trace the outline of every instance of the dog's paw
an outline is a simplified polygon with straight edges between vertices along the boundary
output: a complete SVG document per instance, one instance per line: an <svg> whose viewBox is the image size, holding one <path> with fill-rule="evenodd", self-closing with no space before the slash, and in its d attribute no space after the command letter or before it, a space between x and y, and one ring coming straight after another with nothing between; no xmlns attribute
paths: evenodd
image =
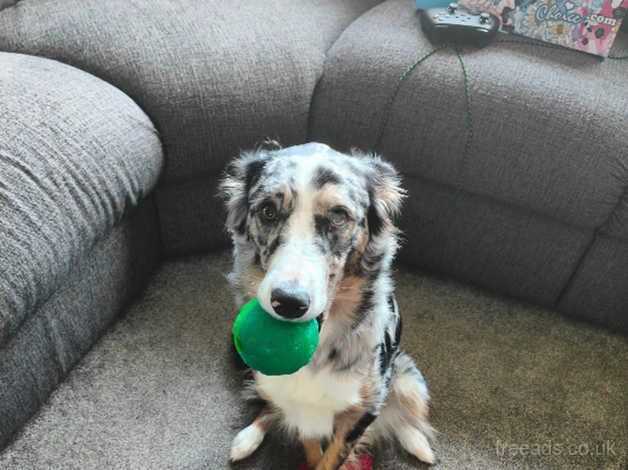
<svg viewBox="0 0 628 470"><path fill-rule="evenodd" d="M435 463L436 459L433 451L426 437L422 432L415 428L410 426L404 426L397 430L397 435L402 446L411 454L421 461L431 465Z"/></svg>
<svg viewBox="0 0 628 470"><path fill-rule="evenodd" d="M236 435L232 443L230 454L230 460L234 462L241 460L251 455L259 446L263 440L265 433L257 424L253 423L242 430Z"/></svg>

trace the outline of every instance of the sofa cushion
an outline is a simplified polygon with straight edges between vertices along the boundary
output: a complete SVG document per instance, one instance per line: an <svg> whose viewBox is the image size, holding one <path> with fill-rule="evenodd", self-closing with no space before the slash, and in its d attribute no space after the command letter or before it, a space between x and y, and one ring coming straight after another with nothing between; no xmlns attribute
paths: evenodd
<svg viewBox="0 0 628 470"><path fill-rule="evenodd" d="M119 221L130 207L137 205L156 183L162 164L161 144L149 119L128 97L112 86L86 73L55 61L18 54L0 53L0 197L0 348L28 316L51 295L78 261Z"/></svg>
<svg viewBox="0 0 628 470"><path fill-rule="evenodd" d="M467 122L464 77L458 58L453 50L442 50L425 60L403 82L395 99L378 149L407 175L418 176L479 195L487 196L583 228L601 227L609 219L628 185L628 136L626 125L628 60L606 60L564 49L529 45L511 36L500 36L495 43L483 49L464 48L462 54L469 80L473 133L467 159L463 158L467 137ZM370 150L375 145L380 127L385 120L387 104L401 76L416 59L435 49L423 34L411 1L389 0L366 13L348 27L329 52L325 71L313 101L313 138L344 148L357 145ZM617 55L628 55L628 35L621 33L612 52Z"/></svg>
<svg viewBox="0 0 628 470"><path fill-rule="evenodd" d="M132 2L125 0L24 0L0 12L0 50L23 52L54 58L86 70L114 84L134 99L150 116L163 138L167 157L164 182L186 179L204 172L215 173L223 169L226 159L268 135L278 137L287 144L302 142L306 138L308 110L313 89L322 72L326 51L344 28L356 17L380 0L303 0L296 5L293 0L200 1L140 0Z"/></svg>
<svg viewBox="0 0 628 470"><path fill-rule="evenodd" d="M159 259L159 238L156 213L153 201L149 198L144 200L138 207L128 212L120 222L83 257L77 262L63 282L39 308L25 320L17 332L0 349L0 450L39 408L72 368L96 342L109 326L112 321L145 284L151 272Z"/></svg>
<svg viewBox="0 0 628 470"><path fill-rule="evenodd" d="M583 256L582 261L565 287L557 306L561 310L581 318L611 327L616 330L628 334L628 241L602 235L590 239L588 248Z"/></svg>

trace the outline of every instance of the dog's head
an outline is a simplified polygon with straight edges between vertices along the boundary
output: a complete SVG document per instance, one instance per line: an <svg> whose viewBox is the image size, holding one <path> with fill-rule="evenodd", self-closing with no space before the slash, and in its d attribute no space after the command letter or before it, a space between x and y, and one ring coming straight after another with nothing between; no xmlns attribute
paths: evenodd
<svg viewBox="0 0 628 470"><path fill-rule="evenodd" d="M226 199L228 228L241 255L247 258L248 272L255 269L258 274L247 288L250 294L256 295L265 310L278 317L293 321L304 321L316 317L329 308L339 282L348 276L365 278L390 261L396 248L396 232L392 218L399 210L403 196L398 175L392 166L373 155L358 154L348 155L337 152L325 145L312 143L278 150L261 149L244 153L229 165L220 188Z"/></svg>

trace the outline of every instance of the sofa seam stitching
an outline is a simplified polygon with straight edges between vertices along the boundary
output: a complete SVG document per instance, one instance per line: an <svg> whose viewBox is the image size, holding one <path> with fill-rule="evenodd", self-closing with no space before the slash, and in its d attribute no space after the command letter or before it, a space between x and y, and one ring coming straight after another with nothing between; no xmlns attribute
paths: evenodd
<svg viewBox="0 0 628 470"><path fill-rule="evenodd" d="M582 271L585 262L594 246L595 246L600 236L605 229L607 229L615 214L617 213L622 202L628 195L628 185L626 185L620 195L618 199L606 218L603 223L593 229L591 239L586 243L582 252L578 258L571 273L567 279L563 287L560 291L553 305L557 307L561 304L566 296L573 286L577 277Z"/></svg>

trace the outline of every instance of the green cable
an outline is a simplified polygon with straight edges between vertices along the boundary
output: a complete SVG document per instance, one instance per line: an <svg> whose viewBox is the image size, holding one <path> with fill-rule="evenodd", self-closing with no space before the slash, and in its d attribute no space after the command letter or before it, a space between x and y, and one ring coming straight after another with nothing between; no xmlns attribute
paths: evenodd
<svg viewBox="0 0 628 470"><path fill-rule="evenodd" d="M472 145L474 138L474 128L472 110L472 98L469 75L461 50L457 47L453 47L460 65L463 77L466 103L466 136L461 165L460 170L457 176L455 186L458 194L463 186L464 179L470 159ZM441 50L452 47L451 45L447 45L438 47L421 56L410 65L399 77L384 107L384 112L376 136L374 150L378 150L382 142L384 134L392 113L392 108L402 85L416 68L434 54ZM540 43L524 40L504 40L496 42L500 44L519 44L552 49L569 50L564 47L552 44ZM609 56L608 59L621 60L627 60L628 56Z"/></svg>
<svg viewBox="0 0 628 470"><path fill-rule="evenodd" d="M442 46L434 49L420 57L406 69L398 79L392 92L388 100L385 105L383 115L376 137L374 148L374 151L378 149L382 141L384 133L388 123L393 105L401 86L412 72L422 63L437 52L448 47L449 46Z"/></svg>
<svg viewBox="0 0 628 470"><path fill-rule="evenodd" d="M474 129L472 109L472 96L469 76L467 67L460 49L453 47L460 65L463 78L465 97L465 112L466 116L465 120L466 134L461 164L456 179L454 191L449 194L453 197L449 205L454 206L458 198L462 191L465 175L470 162L471 150L474 138ZM452 45L446 45L434 49L420 57L405 70L398 79L392 92L385 105L383 118L380 123L374 148L376 151L379 147L391 115L392 107L402 85L416 68L422 63L437 52L444 49L451 49ZM433 223L433 220L423 222L426 223Z"/></svg>
<svg viewBox="0 0 628 470"><path fill-rule="evenodd" d="M457 56L461 69L463 77L466 103L466 128L467 134L463 152L462 162L456 182L456 187L459 193L462 189L463 183L471 152L471 148L474 138L474 130L472 110L472 99L470 82L466 65L461 52L459 48L455 46L454 50Z"/></svg>

